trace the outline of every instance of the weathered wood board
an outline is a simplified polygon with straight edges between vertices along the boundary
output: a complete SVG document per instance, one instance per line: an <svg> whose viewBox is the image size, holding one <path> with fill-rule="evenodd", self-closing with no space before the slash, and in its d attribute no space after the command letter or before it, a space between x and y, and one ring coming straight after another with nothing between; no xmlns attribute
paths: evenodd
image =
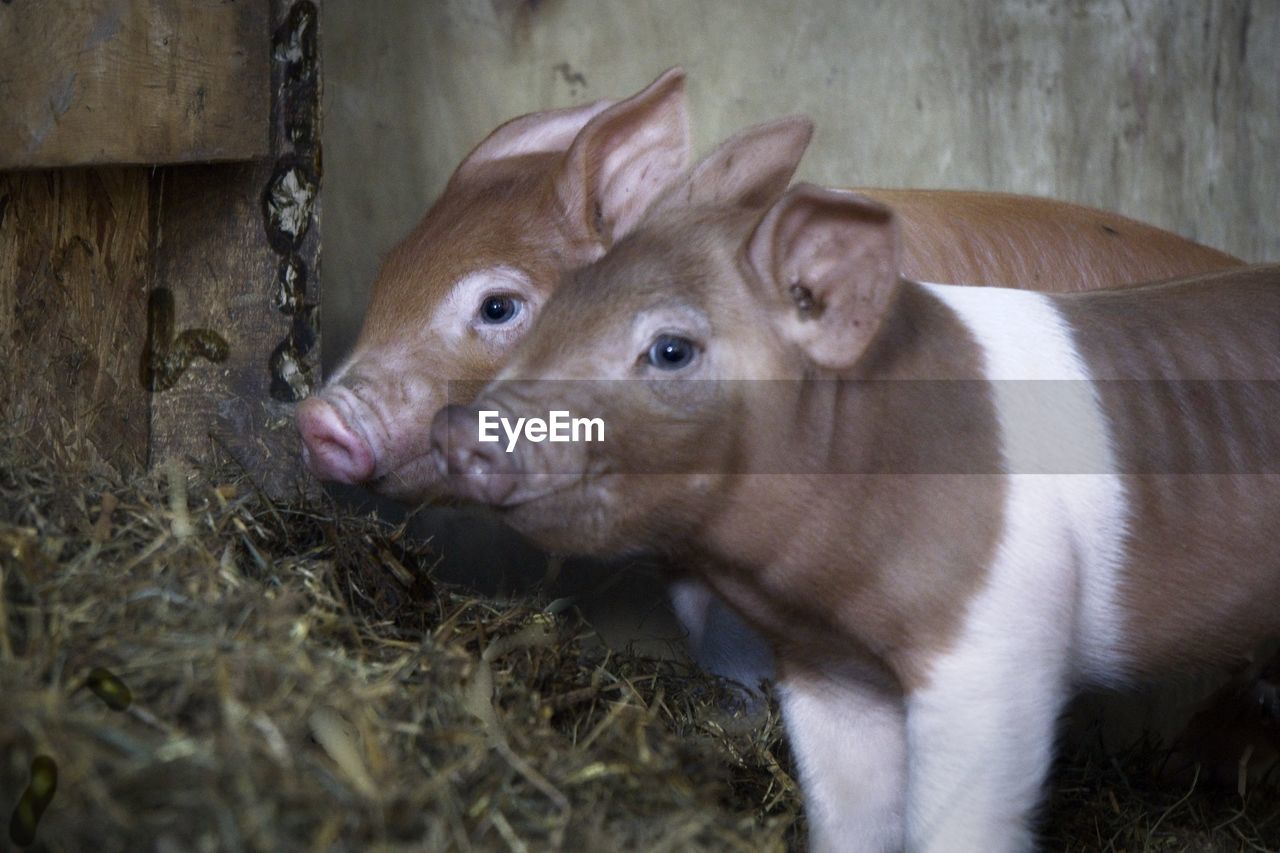
<svg viewBox="0 0 1280 853"><path fill-rule="evenodd" d="M269 155L269 0L49 0L30 2L0 2L0 170L123 163L145 164L252 159Z"/></svg>
<svg viewBox="0 0 1280 853"><path fill-rule="evenodd" d="M304 485L298 439L292 416L293 399L280 394L272 361L273 352L290 336L310 334L314 348L314 308L299 320L278 310L276 290L282 259L273 251L263 232L260 195L274 174L271 162L233 166L177 167L165 170L156 193L160 220L152 294L168 294L175 342L186 331L204 330L225 343L226 360L216 363L193 351L179 372L165 378L151 395L151 463L173 457L202 459L227 450L270 494L287 494ZM304 384L315 354L308 349L299 360ZM305 303L313 306L314 283Z"/></svg>
<svg viewBox="0 0 1280 853"><path fill-rule="evenodd" d="M596 0L379 0L376 16L363 0L326 0L326 72L332 92L326 133L328 236L326 243L326 358L340 356L355 334L380 257L419 219L465 153L502 120L527 112L631 94L672 64L688 70L691 120L699 152L749 124L796 112L812 115L818 127L799 177L835 186L936 187L986 189L1047 195L1121 212L1254 261L1280 260L1280 2L1269 0L1077 0L1066 2L1015 0L698 0L603 3Z"/></svg>
<svg viewBox="0 0 1280 853"><path fill-rule="evenodd" d="M26 427L29 440L60 452L80 452L86 442L93 444L103 458L125 470L136 469L147 457L148 399L138 378L147 300L149 237L148 172L138 168L103 168L0 174L0 405L10 419Z"/></svg>
<svg viewBox="0 0 1280 853"><path fill-rule="evenodd" d="M260 54L269 69L270 108L255 117L264 145L256 159L235 163L0 171L0 406L26 426L34 444L53 453L83 454L90 443L105 460L127 470L173 457L205 459L229 450L260 487L277 496L311 486L301 466L291 408L319 378L317 333L319 245L320 89L317 4L312 0L271 0L250 44L237 52ZM12 22L0 5L0 30ZM255 94L245 109L257 110ZM215 5L196 0L191 8Z"/></svg>
<svg viewBox="0 0 1280 853"><path fill-rule="evenodd" d="M155 464L168 457L207 458L216 446L231 453L260 487L277 496L313 486L302 468L292 407L319 378L318 356L319 184L320 179L318 13L314 0L273 0L271 158L248 164L198 167L176 166L158 171L153 196L156 223L152 285L153 321L148 331L153 347L177 349L187 333L188 350L165 362L152 384L150 460ZM156 341L156 311L165 311L164 340ZM215 364L206 356L220 346L226 358Z"/></svg>

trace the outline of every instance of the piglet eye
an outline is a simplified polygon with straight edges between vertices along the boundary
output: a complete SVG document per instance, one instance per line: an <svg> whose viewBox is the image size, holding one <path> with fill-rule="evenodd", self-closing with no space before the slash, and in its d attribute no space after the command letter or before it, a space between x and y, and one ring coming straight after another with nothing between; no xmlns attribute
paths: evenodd
<svg viewBox="0 0 1280 853"><path fill-rule="evenodd" d="M649 364L661 370L679 370L689 365L692 361L697 352L695 344L691 341L685 338L669 335L664 335L657 338L650 347L647 357Z"/></svg>
<svg viewBox="0 0 1280 853"><path fill-rule="evenodd" d="M479 317L483 323L494 325L500 325L508 323L515 319L521 312L523 303L520 299L510 294L492 294L487 296L482 300L479 311Z"/></svg>

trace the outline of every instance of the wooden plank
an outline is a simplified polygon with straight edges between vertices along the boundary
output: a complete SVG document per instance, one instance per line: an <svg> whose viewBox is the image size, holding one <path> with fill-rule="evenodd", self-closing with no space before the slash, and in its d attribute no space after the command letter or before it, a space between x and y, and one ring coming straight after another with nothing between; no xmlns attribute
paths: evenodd
<svg viewBox="0 0 1280 853"><path fill-rule="evenodd" d="M148 256L148 170L139 167L0 174L0 365L0 409L34 444L49 452L83 455L91 444L103 458L126 471L139 468L147 454L147 398L139 376L145 315Z"/></svg>
<svg viewBox="0 0 1280 853"><path fill-rule="evenodd" d="M269 155L269 0L48 0L0 3L0 170L112 163L164 163L250 159Z"/></svg>
<svg viewBox="0 0 1280 853"><path fill-rule="evenodd" d="M302 469L292 407L319 379L317 322L319 246L319 62L316 45L318 10L311 0L291 4L278 0L274 3L272 135L277 157L254 164L167 168L159 172L153 204L157 217L153 292L172 300L169 342L192 330L208 330L207 345L226 342L227 360L215 365L198 352L159 383L152 396L152 463L174 455L207 459L214 445L229 450L259 485L272 495L286 495L315 485Z"/></svg>

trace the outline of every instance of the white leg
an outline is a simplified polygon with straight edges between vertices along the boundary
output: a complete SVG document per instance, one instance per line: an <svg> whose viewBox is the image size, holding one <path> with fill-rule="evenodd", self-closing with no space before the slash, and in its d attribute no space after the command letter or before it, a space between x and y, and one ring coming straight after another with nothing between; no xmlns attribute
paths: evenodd
<svg viewBox="0 0 1280 853"><path fill-rule="evenodd" d="M930 663L925 684L912 690L906 700L909 753L907 849L913 853L996 853L1034 849L1031 822L1051 763L1056 725L1068 692L1079 591L1072 538L1052 520L1060 513L1054 492L1038 477L1013 477L1010 486L1006 532L983 590L966 606L965 625L951 647Z"/></svg>
<svg viewBox="0 0 1280 853"><path fill-rule="evenodd" d="M1111 442L1109 421L1071 327L1051 298L1027 292L930 287L966 324L981 349L1000 426L1002 453L1008 473L1001 538L982 590L965 605L964 627L952 646L942 651L907 700L909 763L907 842L908 851L1024 851L1035 846L1029 822L1040 796L1051 760L1054 732L1070 675L1109 679L1122 675L1124 623L1119 596L1130 507ZM1069 380L1050 383L1000 380ZM1041 392L1050 385L1057 389L1047 398Z"/></svg>
<svg viewBox="0 0 1280 853"><path fill-rule="evenodd" d="M992 672L992 661L984 661L983 681L974 680L957 661L946 658L930 686L907 699L909 762L907 849L916 853L931 851L938 853L994 853L1032 850L1035 846L1031 824L1052 760L1055 728L1066 693L1060 681L1034 663L1023 668L1014 659L1000 676Z"/></svg>
<svg viewBox="0 0 1280 853"><path fill-rule="evenodd" d="M906 742L905 715L901 696L876 687L821 678L788 676L779 688L785 725L801 778L810 837L809 848L816 853L835 851L900 851L903 845L906 774Z"/></svg>

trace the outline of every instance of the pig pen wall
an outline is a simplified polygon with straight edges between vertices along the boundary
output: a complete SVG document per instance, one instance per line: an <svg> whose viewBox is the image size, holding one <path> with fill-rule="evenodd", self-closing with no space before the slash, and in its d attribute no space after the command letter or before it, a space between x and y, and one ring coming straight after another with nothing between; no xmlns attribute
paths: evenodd
<svg viewBox="0 0 1280 853"><path fill-rule="evenodd" d="M818 130L799 176L834 185L976 188L1048 195L1118 211L1255 261L1280 258L1280 4L1271 0L763 0L328 0L323 7L327 73L325 147L328 227L323 278L324 361L331 366L353 342L378 260L427 208L463 155L494 126L518 114L631 94L671 64L687 68L695 147L699 153L742 126L797 111L814 117Z"/></svg>

